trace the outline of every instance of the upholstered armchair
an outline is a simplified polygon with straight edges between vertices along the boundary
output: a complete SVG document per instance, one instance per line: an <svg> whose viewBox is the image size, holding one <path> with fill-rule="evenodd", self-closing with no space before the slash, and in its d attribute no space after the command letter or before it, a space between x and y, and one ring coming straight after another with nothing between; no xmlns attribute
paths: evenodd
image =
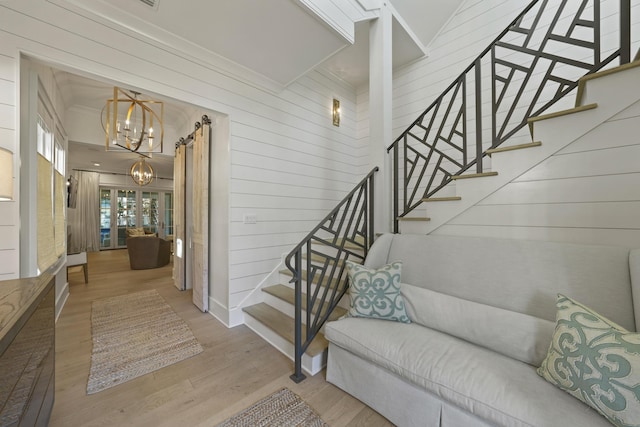
<svg viewBox="0 0 640 427"><path fill-rule="evenodd" d="M127 246L131 269L134 270L158 268L168 264L170 260L171 246L171 242L165 240L154 236L140 236L136 237L127 237Z"/></svg>

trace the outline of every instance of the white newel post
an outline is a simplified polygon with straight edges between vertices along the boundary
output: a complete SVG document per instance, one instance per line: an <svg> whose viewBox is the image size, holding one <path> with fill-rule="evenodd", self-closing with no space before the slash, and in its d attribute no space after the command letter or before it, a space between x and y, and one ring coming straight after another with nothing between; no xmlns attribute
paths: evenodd
<svg viewBox="0 0 640 427"><path fill-rule="evenodd" d="M370 36L369 117L369 128L370 144L369 149L370 169L377 165L380 169L375 178L375 232L389 232L392 228L391 217L392 207L391 186L392 172L391 158L386 152L386 148L392 141L392 12L386 2L382 3L380 10L379 18L371 21L370 26Z"/></svg>

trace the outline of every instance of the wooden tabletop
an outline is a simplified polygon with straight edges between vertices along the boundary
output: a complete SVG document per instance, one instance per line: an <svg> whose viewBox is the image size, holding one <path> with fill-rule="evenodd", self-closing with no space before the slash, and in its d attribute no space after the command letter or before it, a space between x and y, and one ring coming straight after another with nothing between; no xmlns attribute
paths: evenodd
<svg viewBox="0 0 640 427"><path fill-rule="evenodd" d="M23 315L34 310L50 288L54 283L53 276L47 272L37 277L0 281L0 354L22 326L28 317Z"/></svg>

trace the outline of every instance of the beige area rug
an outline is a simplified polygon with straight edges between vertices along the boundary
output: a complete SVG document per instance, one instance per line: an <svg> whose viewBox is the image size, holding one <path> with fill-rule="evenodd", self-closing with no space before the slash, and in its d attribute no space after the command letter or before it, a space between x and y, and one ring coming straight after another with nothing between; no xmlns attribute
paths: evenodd
<svg viewBox="0 0 640 427"><path fill-rule="evenodd" d="M283 388L223 422L217 427L236 427L273 426L292 427L296 426L305 427L329 427L315 412L312 408L297 395L288 389Z"/></svg>
<svg viewBox="0 0 640 427"><path fill-rule="evenodd" d="M92 394L117 385L196 355L203 350L186 323L179 317L154 289L100 300L93 301L91 318L93 345L90 371L87 388L87 394Z"/></svg>

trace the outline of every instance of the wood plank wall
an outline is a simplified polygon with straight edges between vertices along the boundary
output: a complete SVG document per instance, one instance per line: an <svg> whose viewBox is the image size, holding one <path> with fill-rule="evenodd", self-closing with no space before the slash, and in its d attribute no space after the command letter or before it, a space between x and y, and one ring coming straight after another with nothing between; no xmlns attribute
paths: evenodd
<svg viewBox="0 0 640 427"><path fill-rule="evenodd" d="M0 78L5 86L0 103L0 143L17 152L18 146L16 127L18 113L15 100L20 92L16 83L21 51L71 70L78 70L192 104L203 109L228 115L230 138L230 280L228 301L218 301L225 306L233 307L273 269L283 253L289 251L361 178L362 165L367 163L356 141L356 90L324 72L311 72L280 93L274 94L218 72L212 64L190 57L183 52L141 38L132 32L101 23L53 3L29 1L0 5ZM0 258L0 272L15 278L18 262L18 202L0 207L3 227L0 249L6 249L8 256ZM342 113L341 127L333 127L331 120L331 102L334 97L341 100ZM245 224L243 219L246 214L256 215L257 224Z"/></svg>

